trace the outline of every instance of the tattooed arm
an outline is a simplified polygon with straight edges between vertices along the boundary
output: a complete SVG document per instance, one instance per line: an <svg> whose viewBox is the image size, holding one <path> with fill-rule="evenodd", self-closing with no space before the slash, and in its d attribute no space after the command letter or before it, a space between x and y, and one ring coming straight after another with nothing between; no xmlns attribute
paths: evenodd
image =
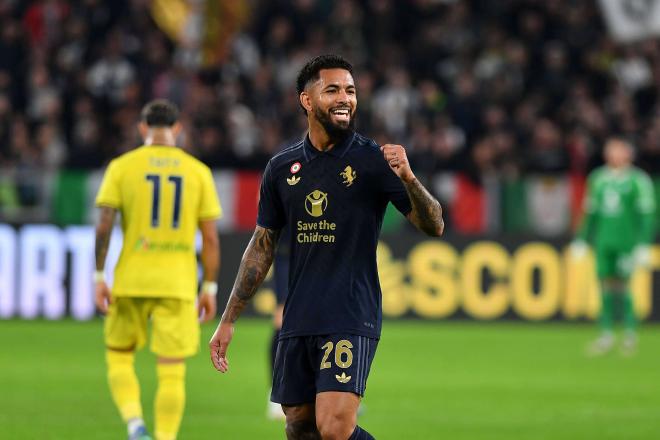
<svg viewBox="0 0 660 440"><path fill-rule="evenodd" d="M116 209L102 205L99 210L100 214L96 228L95 253L96 269L97 273L104 270L105 261L109 245L112 230L116 213ZM110 290L103 279L95 279L95 302L97 307L102 313L106 313L108 304L112 302Z"/></svg>
<svg viewBox="0 0 660 440"><path fill-rule="evenodd" d="M420 230L430 236L441 236L444 230L444 222L442 218L442 209L440 204L415 177L409 182L404 182L404 186L410 199L412 206L412 210L407 216L408 220Z"/></svg>
<svg viewBox="0 0 660 440"><path fill-rule="evenodd" d="M226 372L228 368L226 353L233 334L233 325L254 295L266 276L273 260L276 245L281 231L268 229L257 226L253 235L243 255L236 279L223 315L214 334L209 343L211 359L216 369L222 372Z"/></svg>
<svg viewBox="0 0 660 440"><path fill-rule="evenodd" d="M221 323L234 323L255 294L258 288L263 281L273 261L275 249L280 232L275 230L267 229L257 226L253 235L244 253L232 291L224 312L221 319Z"/></svg>
<svg viewBox="0 0 660 440"><path fill-rule="evenodd" d="M412 210L407 217L411 223L415 225L418 229L430 236L441 236L444 230L444 222L442 218L442 209L440 204L416 178L410 167L405 150L402 146L388 144L381 147L384 157L390 167L402 181L407 192L412 205Z"/></svg>
<svg viewBox="0 0 660 440"><path fill-rule="evenodd" d="M96 270L100 271L104 270L105 261L110 241L111 234L116 213L116 209L102 205L99 209L100 215L96 228L95 253Z"/></svg>

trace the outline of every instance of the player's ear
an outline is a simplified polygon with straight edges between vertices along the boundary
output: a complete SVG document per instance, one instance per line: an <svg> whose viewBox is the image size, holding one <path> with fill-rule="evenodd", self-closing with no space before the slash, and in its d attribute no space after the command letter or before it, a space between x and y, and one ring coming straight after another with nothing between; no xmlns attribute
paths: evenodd
<svg viewBox="0 0 660 440"><path fill-rule="evenodd" d="M141 121L138 125L138 130L142 139L145 140L147 137L148 132L149 128L145 122Z"/></svg>
<svg viewBox="0 0 660 440"><path fill-rule="evenodd" d="M302 92L301 91L299 98L301 106L305 109L308 113L312 111L311 97L307 91L306 90Z"/></svg>
<svg viewBox="0 0 660 440"><path fill-rule="evenodd" d="M171 128L174 136L176 139L180 133L182 129L182 124L178 121L174 123Z"/></svg>

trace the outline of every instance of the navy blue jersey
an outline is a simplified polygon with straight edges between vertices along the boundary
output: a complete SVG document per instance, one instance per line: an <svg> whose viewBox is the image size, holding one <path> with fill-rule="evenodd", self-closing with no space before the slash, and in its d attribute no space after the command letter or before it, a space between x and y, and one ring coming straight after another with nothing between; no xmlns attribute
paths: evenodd
<svg viewBox="0 0 660 440"><path fill-rule="evenodd" d="M411 204L402 182L388 166L377 143L354 132L327 152L320 152L311 145L308 137L274 156L267 165L262 179L257 224L262 227L277 230L288 227L290 234L290 257L289 290L285 305L281 337L347 333L379 338L382 318L381 295L376 263L376 248L384 214L388 202L392 202L402 214L407 215L411 210Z"/></svg>
<svg viewBox="0 0 660 440"><path fill-rule="evenodd" d="M281 231L279 239L277 244L276 251L276 257L284 257L288 258L290 253L290 245L291 235L289 231L289 228L285 226Z"/></svg>

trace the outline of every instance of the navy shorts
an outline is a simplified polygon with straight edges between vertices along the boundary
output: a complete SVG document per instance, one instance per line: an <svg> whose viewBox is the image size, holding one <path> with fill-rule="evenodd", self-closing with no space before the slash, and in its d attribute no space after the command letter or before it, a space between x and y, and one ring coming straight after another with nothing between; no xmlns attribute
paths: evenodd
<svg viewBox="0 0 660 440"><path fill-rule="evenodd" d="M289 271L290 263L290 259L289 255L276 255L274 263L274 287L277 303L278 305L282 305L285 303L288 292Z"/></svg>
<svg viewBox="0 0 660 440"><path fill-rule="evenodd" d="M378 339L348 334L332 334L321 336L305 336L282 338L278 344L274 368L271 401L290 406L315 402L317 393L329 391L351 392L360 396L364 395L368 376L378 343Z"/></svg>

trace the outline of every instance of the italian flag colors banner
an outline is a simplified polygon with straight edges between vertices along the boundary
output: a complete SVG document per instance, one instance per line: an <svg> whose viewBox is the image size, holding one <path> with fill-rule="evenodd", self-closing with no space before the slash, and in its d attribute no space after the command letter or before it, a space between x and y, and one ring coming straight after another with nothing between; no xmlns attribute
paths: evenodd
<svg viewBox="0 0 660 440"><path fill-rule="evenodd" d="M228 170L218 170L213 172L214 179L223 211L223 217L218 221L218 226L221 231L245 231L255 229L261 174L257 172L240 172ZM104 170L96 170L91 172L71 171L63 171L55 178L52 211L53 222L61 225L76 224L95 224L97 213L93 203L102 181Z"/></svg>
<svg viewBox="0 0 660 440"><path fill-rule="evenodd" d="M580 219L585 186L585 176L551 175L532 175L514 179L504 179L493 177L482 177L477 180L459 173L437 175L431 179L430 186L443 203L446 221L454 231L465 234L502 233L511 233L532 234L549 237L572 233Z"/></svg>
<svg viewBox="0 0 660 440"><path fill-rule="evenodd" d="M482 177L477 180L461 173L443 173L430 176L417 176L442 203L448 232L463 234L526 234L544 237L571 235L579 223L582 213L582 201L585 191L585 177L580 175L532 175L514 179L505 179L493 177ZM46 185L50 190L51 221L59 225L95 223L97 213L94 207L94 200L103 176L103 170L87 171L66 170L52 176L53 181ZM223 210L223 217L219 222L219 229L224 232L249 231L255 228L261 173L253 171L215 170L213 175ZM406 225L406 219L390 203L383 222L383 232L396 232ZM660 207L660 176L654 176L656 198ZM658 216L658 230L660 230L660 216Z"/></svg>

